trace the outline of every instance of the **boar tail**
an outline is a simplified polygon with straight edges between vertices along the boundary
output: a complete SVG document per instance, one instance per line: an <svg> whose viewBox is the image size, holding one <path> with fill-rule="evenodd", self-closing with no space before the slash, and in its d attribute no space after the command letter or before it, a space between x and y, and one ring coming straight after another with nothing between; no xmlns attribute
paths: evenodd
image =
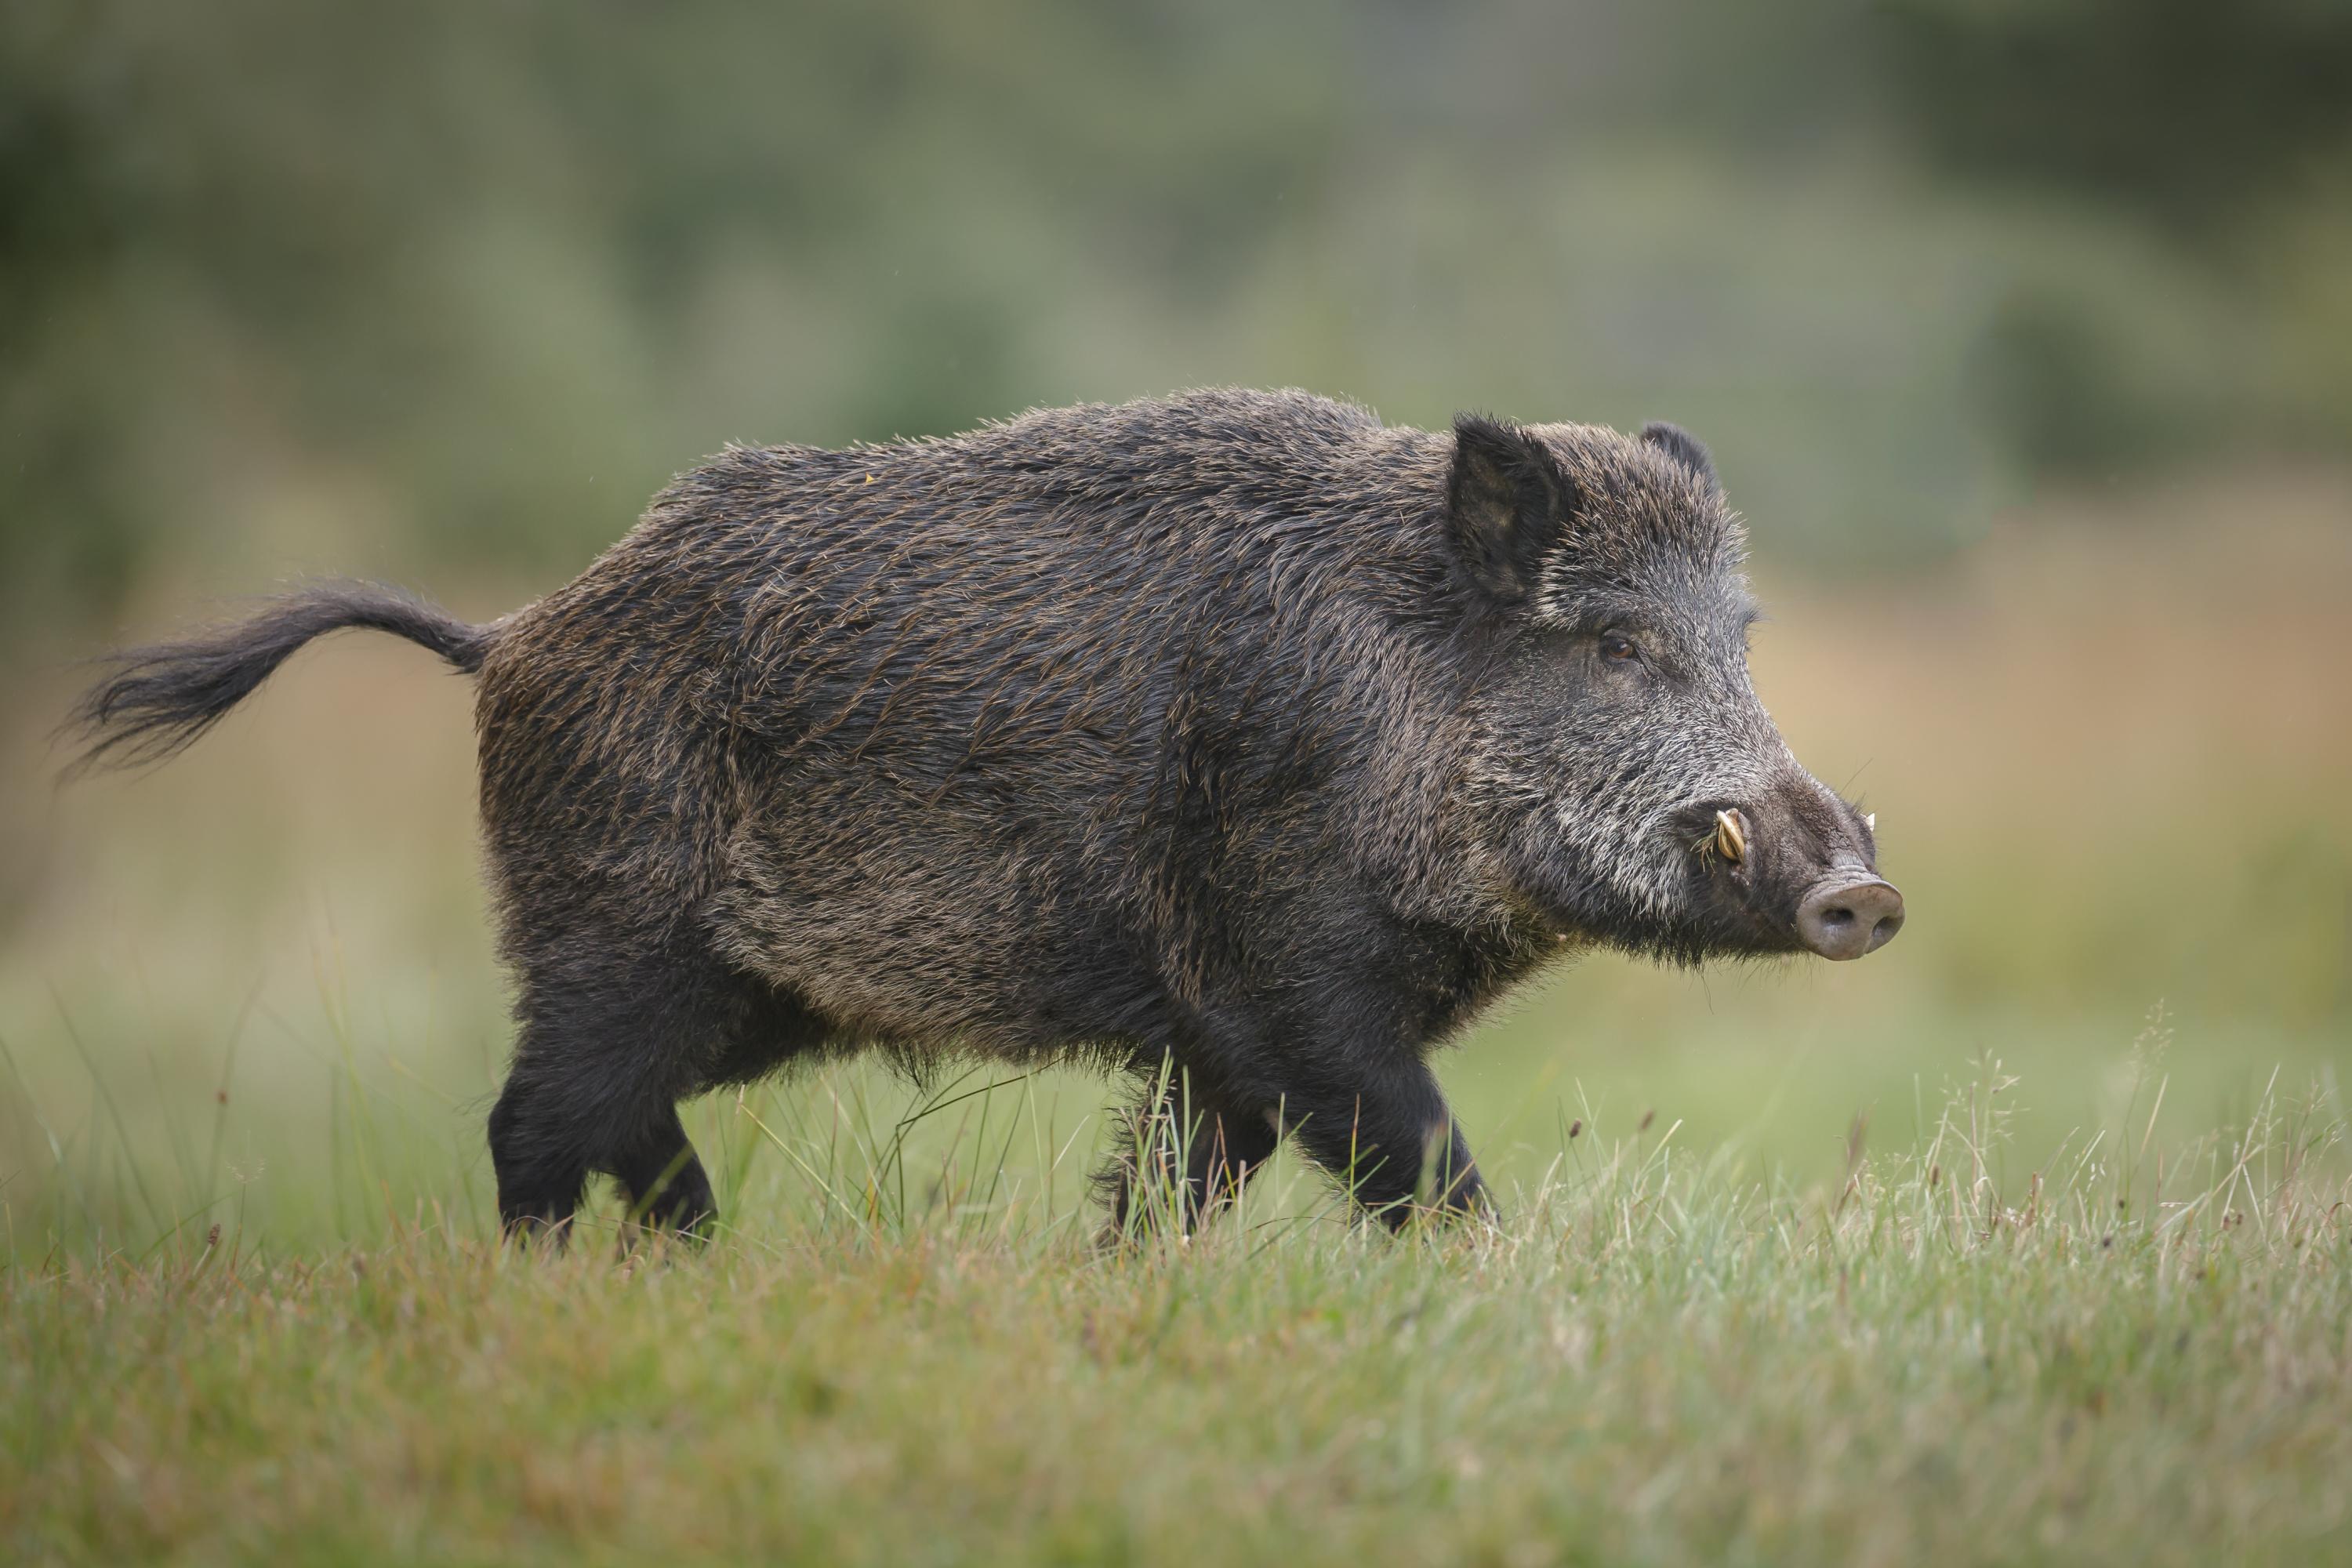
<svg viewBox="0 0 2352 1568"><path fill-rule="evenodd" d="M320 635L352 627L391 632L427 647L468 675L479 669L493 630L465 624L426 602L397 590L364 583L333 582L310 585L267 602L258 613L239 623L202 632L184 639L124 650L102 660L112 671L83 695L63 729L83 747L68 775L106 767L137 767L167 760L201 737L299 648Z"/></svg>

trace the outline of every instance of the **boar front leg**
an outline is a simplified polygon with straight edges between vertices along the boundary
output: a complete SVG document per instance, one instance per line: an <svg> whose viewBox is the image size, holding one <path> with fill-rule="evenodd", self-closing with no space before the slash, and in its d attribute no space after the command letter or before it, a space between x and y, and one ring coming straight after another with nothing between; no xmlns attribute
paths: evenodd
<svg viewBox="0 0 2352 1568"><path fill-rule="evenodd" d="M1419 1214L1463 1215L1490 1212L1493 1207L1462 1133L1427 1063L1408 1057L1370 1064L1320 1056L1290 1074L1281 1107L1286 1130L1373 1215L1397 1229Z"/></svg>
<svg viewBox="0 0 2352 1568"><path fill-rule="evenodd" d="M1098 1179L1108 1191L1111 1238L1154 1230L1171 1216L1187 1235L1238 1199L1242 1189L1273 1152L1277 1140L1271 1115L1241 1111L1185 1075L1164 1073L1151 1080L1131 1113L1124 1149Z"/></svg>

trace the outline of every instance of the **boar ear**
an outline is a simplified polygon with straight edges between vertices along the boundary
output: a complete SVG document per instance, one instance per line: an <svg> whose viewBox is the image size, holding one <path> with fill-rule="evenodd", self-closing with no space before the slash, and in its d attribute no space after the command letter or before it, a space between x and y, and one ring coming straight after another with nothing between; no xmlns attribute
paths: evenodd
<svg viewBox="0 0 2352 1568"><path fill-rule="evenodd" d="M1670 423L1652 422L1643 426L1639 437L1644 444L1659 449L1703 479L1711 489L1720 488L1706 448L1689 433Z"/></svg>
<svg viewBox="0 0 2352 1568"><path fill-rule="evenodd" d="M1474 582L1501 601L1513 604L1532 595L1538 587L1544 556L1558 542L1576 502L1575 484L1541 439L1513 425L1464 413L1454 422L1456 446L1448 484L1448 525L1459 562Z"/></svg>

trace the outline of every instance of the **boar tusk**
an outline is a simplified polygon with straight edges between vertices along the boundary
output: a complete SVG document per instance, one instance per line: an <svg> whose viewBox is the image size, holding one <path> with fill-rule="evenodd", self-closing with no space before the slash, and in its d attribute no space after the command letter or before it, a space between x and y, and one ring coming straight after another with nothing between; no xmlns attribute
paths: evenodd
<svg viewBox="0 0 2352 1568"><path fill-rule="evenodd" d="M1735 808L1717 812L1714 842L1717 850L1727 861L1737 864L1744 860L1747 846L1744 820Z"/></svg>
<svg viewBox="0 0 2352 1568"><path fill-rule="evenodd" d="M1875 813L1865 814L1864 819L1866 827L1874 834L1875 825Z"/></svg>

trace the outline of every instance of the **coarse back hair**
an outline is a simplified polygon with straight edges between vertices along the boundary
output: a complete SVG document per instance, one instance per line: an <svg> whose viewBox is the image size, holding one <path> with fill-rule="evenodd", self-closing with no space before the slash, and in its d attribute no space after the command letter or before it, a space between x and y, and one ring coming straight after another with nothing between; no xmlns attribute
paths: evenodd
<svg viewBox="0 0 2352 1568"><path fill-rule="evenodd" d="M494 826L525 801L562 797L597 823L596 864L740 912L768 844L789 839L799 860L860 856L830 823L907 822L926 840L981 838L1041 916L1079 905L1148 935L1196 984L1228 924L1214 907L1265 883L1263 851L1347 858L1433 914L1464 896L1444 808L1467 772L1464 689L1475 678L1480 599L1452 562L1443 524L1447 437L1383 426L1366 410L1300 393L1217 392L1132 405L1041 410L959 437L848 448L733 447L666 489L638 529L581 578L513 617L484 668L485 800Z"/></svg>

